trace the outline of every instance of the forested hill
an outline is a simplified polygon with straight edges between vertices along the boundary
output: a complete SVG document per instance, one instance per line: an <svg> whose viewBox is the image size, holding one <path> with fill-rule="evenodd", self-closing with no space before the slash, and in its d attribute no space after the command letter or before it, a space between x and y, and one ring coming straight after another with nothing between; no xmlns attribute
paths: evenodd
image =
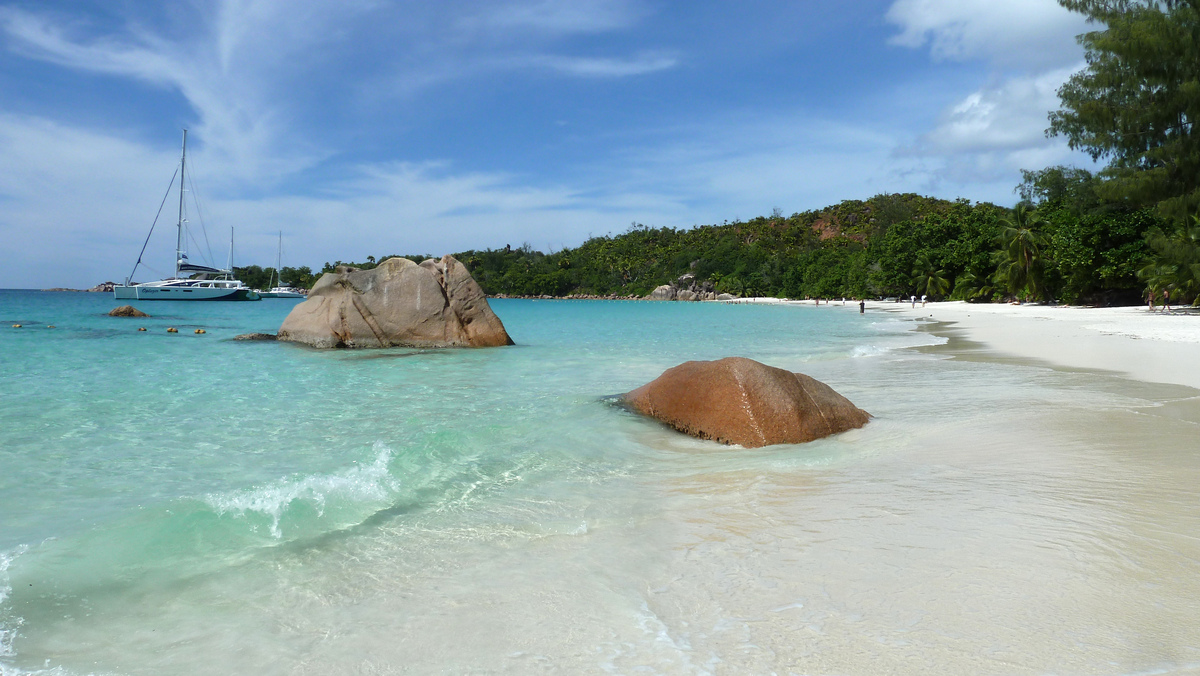
<svg viewBox="0 0 1200 676"><path fill-rule="evenodd" d="M1089 212L1059 195L1044 191L1039 217L1038 284L1011 284L1005 277L1004 233L1020 215L992 204L942 200L913 194L882 194L865 201L851 200L824 209L785 216L778 213L745 221L678 229L633 225L623 234L591 238L577 247L546 254L527 246L455 253L487 293L529 296L583 294L647 295L654 288L690 274L698 287L738 295L835 298L927 294L933 297L989 300L1010 297L1048 297L1070 302L1137 302L1144 286L1135 275L1147 253L1144 233L1158 222L1149 210ZM387 256L362 263L326 263L326 272L341 264L369 268Z"/></svg>

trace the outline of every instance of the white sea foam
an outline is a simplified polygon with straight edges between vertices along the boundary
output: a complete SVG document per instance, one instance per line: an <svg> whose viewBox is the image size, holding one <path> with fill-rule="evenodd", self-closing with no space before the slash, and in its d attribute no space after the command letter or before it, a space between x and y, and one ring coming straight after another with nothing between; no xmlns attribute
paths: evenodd
<svg viewBox="0 0 1200 676"><path fill-rule="evenodd" d="M21 545L12 550L6 551L0 551L0 658L8 657L13 654L12 644L22 620L16 617L11 617L4 610L3 605L9 597L12 591L11 582L7 571L13 561L27 550L27 545ZM5 666L0 662L0 673L4 673Z"/></svg>
<svg viewBox="0 0 1200 676"><path fill-rule="evenodd" d="M271 519L270 533L275 538L282 538L281 519L293 501L302 501L310 504L323 516L328 499L337 498L358 502L384 500L398 489L398 484L387 470L393 451L378 441L374 447L377 456L371 464L360 464L332 474L288 477L273 483L230 493L208 494L204 501L220 514L243 516L249 513L263 514Z"/></svg>
<svg viewBox="0 0 1200 676"><path fill-rule="evenodd" d="M851 350L850 355L852 358L875 357L886 353L891 350L886 347L875 345L858 345Z"/></svg>

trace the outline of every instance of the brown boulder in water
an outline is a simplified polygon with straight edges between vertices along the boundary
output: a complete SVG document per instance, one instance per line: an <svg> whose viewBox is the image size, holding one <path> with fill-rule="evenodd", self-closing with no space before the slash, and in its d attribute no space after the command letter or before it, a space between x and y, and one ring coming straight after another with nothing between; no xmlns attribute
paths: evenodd
<svg viewBox="0 0 1200 676"><path fill-rule="evenodd" d="M751 448L769 445L802 443L864 426L871 417L828 386L808 376L768 366L746 358L732 357L714 361L691 361L667 370L657 379L624 395L623 400L636 411L659 420L681 432L696 437Z"/></svg>
<svg viewBox="0 0 1200 676"><path fill-rule="evenodd" d="M120 317L149 317L149 315L129 305L126 305L115 308L108 313L109 316Z"/></svg>
<svg viewBox="0 0 1200 676"><path fill-rule="evenodd" d="M449 255L439 260L430 259L418 264L403 258L389 258L373 269L363 270L339 266L335 272L323 275L308 294L308 298L294 307L280 327L277 340L304 343L317 348L421 347L487 347L513 344L499 319L491 310L484 293L462 264Z"/></svg>

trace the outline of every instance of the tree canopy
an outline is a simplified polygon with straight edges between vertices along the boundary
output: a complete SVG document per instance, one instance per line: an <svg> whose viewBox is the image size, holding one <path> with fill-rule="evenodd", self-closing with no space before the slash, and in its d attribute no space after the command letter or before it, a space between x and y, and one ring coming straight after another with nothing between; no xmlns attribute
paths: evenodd
<svg viewBox="0 0 1200 676"><path fill-rule="evenodd" d="M1155 206L1164 214L1179 219L1200 207L1200 131L1194 126L1200 114L1200 0L1058 0L1064 7L1083 14L1104 28L1078 36L1086 51L1087 68L1071 77L1058 91L1062 108L1050 114L1049 136L1063 135L1073 149L1085 150L1096 160L1110 160L1096 189L1108 200L1126 202L1130 207Z"/></svg>

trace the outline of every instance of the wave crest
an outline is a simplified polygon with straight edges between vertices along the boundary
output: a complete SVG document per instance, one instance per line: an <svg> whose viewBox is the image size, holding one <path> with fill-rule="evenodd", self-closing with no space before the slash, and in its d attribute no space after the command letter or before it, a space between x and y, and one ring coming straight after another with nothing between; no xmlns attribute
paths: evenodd
<svg viewBox="0 0 1200 676"><path fill-rule="evenodd" d="M371 464L360 464L332 474L288 477L273 483L228 493L206 495L203 500L219 515L231 514L242 518L252 513L269 516L271 536L277 539L282 538L281 519L294 502L310 504L320 517L324 515L327 501L335 497L357 503L388 500L400 487L388 471L393 451L379 441L373 446L377 456Z"/></svg>

